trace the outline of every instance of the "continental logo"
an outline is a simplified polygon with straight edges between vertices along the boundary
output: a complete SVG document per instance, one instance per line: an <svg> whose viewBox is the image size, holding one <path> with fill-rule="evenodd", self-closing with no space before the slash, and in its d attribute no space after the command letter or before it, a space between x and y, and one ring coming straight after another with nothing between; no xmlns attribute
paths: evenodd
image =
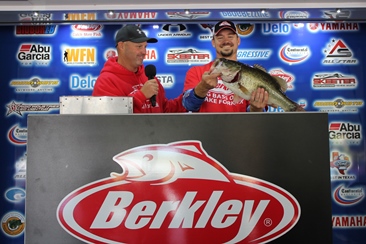
<svg viewBox="0 0 366 244"><path fill-rule="evenodd" d="M304 11L297 11L292 10L288 11L279 11L278 14L279 18L282 19L308 19L310 15L308 12Z"/></svg>
<svg viewBox="0 0 366 244"><path fill-rule="evenodd" d="M97 20L97 13L93 12L89 13L66 13L64 16L64 20L71 21L89 20Z"/></svg>
<svg viewBox="0 0 366 244"><path fill-rule="evenodd" d="M343 184L338 187L337 187L333 193L333 198L336 203L340 205L347 206L354 205L358 203L363 200L365 195L363 187L346 187Z"/></svg>
<svg viewBox="0 0 366 244"><path fill-rule="evenodd" d="M291 46L291 43L287 43L283 46L282 46L279 52L280 59L286 63L291 64L297 64L301 63L305 61L310 57L311 53L310 48L307 46Z"/></svg>
<svg viewBox="0 0 366 244"><path fill-rule="evenodd" d="M313 105L314 107L320 109L318 110L322 112L335 113L356 113L360 110L357 108L363 107L364 105L364 101L362 100L346 100L342 98L336 98L335 100L331 101L315 101Z"/></svg>
<svg viewBox="0 0 366 244"><path fill-rule="evenodd" d="M31 65L44 66L48 66L51 61L51 46L49 45L37 44L28 43L24 43L19 46L18 54L17 52L17 58L20 63L25 66Z"/></svg>
<svg viewBox="0 0 366 244"><path fill-rule="evenodd" d="M70 66L92 66L97 64L97 49L94 47L64 47L62 50L63 55L62 60L65 65Z"/></svg>
<svg viewBox="0 0 366 244"><path fill-rule="evenodd" d="M55 25L19 25L15 27L15 35L18 36L53 36L56 32L57 26Z"/></svg>
<svg viewBox="0 0 366 244"><path fill-rule="evenodd" d="M4 234L10 237L16 237L22 234L23 234L25 227L25 218L21 213L17 212L10 212L3 216L1 223L2 225L2 230Z"/></svg>
<svg viewBox="0 0 366 244"><path fill-rule="evenodd" d="M27 143L27 128L22 128L17 124L11 127L11 128L8 132L8 141L13 144L19 146L26 145Z"/></svg>
<svg viewBox="0 0 366 244"><path fill-rule="evenodd" d="M54 91L54 87L58 87L60 83L61 82L57 79L43 79L36 77L35 77L28 80L13 80L10 82L10 86L15 88L15 92L18 93L47 93L52 92Z"/></svg>

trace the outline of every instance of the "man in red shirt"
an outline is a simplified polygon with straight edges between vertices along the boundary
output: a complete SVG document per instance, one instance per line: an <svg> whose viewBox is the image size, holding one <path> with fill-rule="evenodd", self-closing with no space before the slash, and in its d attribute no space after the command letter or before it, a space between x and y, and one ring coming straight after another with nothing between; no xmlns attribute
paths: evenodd
<svg viewBox="0 0 366 244"><path fill-rule="evenodd" d="M238 101L234 101L234 93L229 90L223 83L220 78L220 74L211 73L212 62L202 66L195 66L189 69L186 75L184 86L184 96L183 103L190 111L197 112L261 112L265 110L268 100L268 93L263 88L259 88L252 93L250 101L242 99ZM235 25L230 21L223 20L217 23L214 28L212 43L213 46L216 50L216 58L224 58L237 61L237 52L240 41Z"/></svg>
<svg viewBox="0 0 366 244"><path fill-rule="evenodd" d="M168 100L165 95L165 90L156 77L150 79L146 76L143 63L146 53L147 43L157 43L157 39L147 37L140 27L131 24L127 24L118 31L115 39L118 56L109 58L102 69L93 89L92 96L129 96L133 97L133 113L160 113L183 112L187 112L182 103L183 94L174 99ZM155 95L156 104L153 105L150 98Z"/></svg>

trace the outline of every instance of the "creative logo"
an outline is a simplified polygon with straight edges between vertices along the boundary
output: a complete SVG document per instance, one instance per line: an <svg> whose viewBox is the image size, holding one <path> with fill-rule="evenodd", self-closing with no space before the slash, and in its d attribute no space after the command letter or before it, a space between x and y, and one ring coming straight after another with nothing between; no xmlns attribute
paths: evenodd
<svg viewBox="0 0 366 244"><path fill-rule="evenodd" d="M26 170L27 156L25 152L24 155L19 158L15 163L15 174L13 178L16 180L25 180L26 178Z"/></svg>
<svg viewBox="0 0 366 244"><path fill-rule="evenodd" d="M347 206L354 205L361 201L364 197L364 190L362 187L348 188L347 188L343 185L341 185L335 189L333 193L333 197L334 201L340 205Z"/></svg>
<svg viewBox="0 0 366 244"><path fill-rule="evenodd" d="M179 12L180 11L176 12L168 12L166 13L169 18L176 19L189 19L189 20L201 18L210 16L210 12L204 11L192 11L188 13L184 11L183 12Z"/></svg>
<svg viewBox="0 0 366 244"><path fill-rule="evenodd" d="M359 109L357 108L365 106L364 105L364 101L362 100L346 100L343 98L336 98L336 99L332 101L328 101L324 100L320 101L315 100L315 101L313 105L315 108L319 108L319 111L331 113L358 113Z"/></svg>
<svg viewBox="0 0 366 244"><path fill-rule="evenodd" d="M211 53L207 51L199 51L193 48L190 48L186 49L169 49L167 53L166 54L166 63L169 64L182 64L201 63L209 63L211 59Z"/></svg>
<svg viewBox="0 0 366 244"><path fill-rule="evenodd" d="M270 49L239 49L237 52L237 56L238 60L247 60L256 59L254 60L261 59L269 59L272 53L272 50Z"/></svg>
<svg viewBox="0 0 366 244"><path fill-rule="evenodd" d="M30 113L34 112L38 113L43 112L48 112L51 110L55 109L59 109L60 105L58 104L29 104L17 103L13 101L7 105L6 106L8 110L6 114L6 116L12 115L13 114L17 115L21 117L23 116L23 113Z"/></svg>
<svg viewBox="0 0 366 244"><path fill-rule="evenodd" d="M8 132L8 141L15 145L26 145L27 141L27 128L20 128L16 123Z"/></svg>
<svg viewBox="0 0 366 244"><path fill-rule="evenodd" d="M324 49L325 59L323 59L323 64L334 65L344 64L345 65L353 65L358 63L358 60L353 58L353 54L352 52L343 40L338 39L338 40L334 39L333 38L329 44L328 42L326 49Z"/></svg>
<svg viewBox="0 0 366 244"><path fill-rule="evenodd" d="M158 15L158 12L116 12L112 14L105 13L105 17L107 19L117 20L122 19L130 19L147 20L156 19Z"/></svg>
<svg viewBox="0 0 366 244"><path fill-rule="evenodd" d="M291 44L287 43L285 45L281 47L279 54L280 59L286 63L293 64L298 64L303 62L309 58L310 56L310 50L308 46L298 47L294 47L289 45Z"/></svg>
<svg viewBox="0 0 366 244"><path fill-rule="evenodd" d="M41 79L37 77L35 77L28 80L13 80L10 82L10 86L15 88L15 92L18 93L47 93L54 92L54 87L55 87L59 86L60 82L58 79Z"/></svg>
<svg viewBox="0 0 366 244"><path fill-rule="evenodd" d="M82 241L105 243L136 243L148 236L150 243L173 243L177 235L184 235L185 242L190 243L204 242L209 243L266 243L276 239L290 231L296 224L300 217L300 207L296 199L285 190L269 182L248 176L228 172L221 164L207 154L199 141L183 141L167 144L147 145L130 149L112 157L123 168L123 174L111 173L111 177L96 181L75 190L65 197L59 204L57 211L58 222L66 231Z"/></svg>
<svg viewBox="0 0 366 244"><path fill-rule="evenodd" d="M176 38L174 37L182 38L191 37L192 35L192 33L190 32L186 32L187 27L183 24L165 24L161 29L164 31L157 34L158 37L163 38Z"/></svg>
<svg viewBox="0 0 366 244"><path fill-rule="evenodd" d="M269 73L271 76L278 77L286 81L287 85L287 90L294 90L294 85L293 85L295 78L296 77L292 74L288 72L286 72L279 68L275 68L270 70Z"/></svg>
<svg viewBox="0 0 366 244"><path fill-rule="evenodd" d="M7 190L6 191L4 195L5 195L6 200L10 202L15 203L23 202L25 199L26 193L24 189L16 187L12 188L10 188Z"/></svg>
<svg viewBox="0 0 366 244"><path fill-rule="evenodd" d="M4 234L10 237L16 237L20 235L24 232L25 226L25 218L21 213L17 212L10 212L3 216L3 217L1 221L2 226L2 230Z"/></svg>
<svg viewBox="0 0 366 244"><path fill-rule="evenodd" d="M323 32L337 32L344 31L348 32L353 31L359 31L360 29L359 25L358 23L344 22L325 22L323 23L308 23L307 26L308 30L312 32L316 32L320 31Z"/></svg>
<svg viewBox="0 0 366 244"><path fill-rule="evenodd" d="M310 15L308 12L304 11L279 11L278 14L279 18L282 19L308 19Z"/></svg>
<svg viewBox="0 0 366 244"><path fill-rule="evenodd" d="M71 25L72 33L71 32L71 37L76 38L99 38L103 37L101 30L103 29L103 26L100 24L78 24L74 25Z"/></svg>
<svg viewBox="0 0 366 244"><path fill-rule="evenodd" d="M47 45L36 44L32 44L26 43L27 44L22 44L19 46L19 50L17 54L17 59L22 65L26 66L33 65L33 64L39 66L48 66L51 61L51 46Z"/></svg>
<svg viewBox="0 0 366 244"><path fill-rule="evenodd" d="M68 66L92 66L97 64L96 54L97 52L95 47L62 47L62 49L63 57L61 57L64 64Z"/></svg>
<svg viewBox="0 0 366 244"><path fill-rule="evenodd" d="M355 77L351 75L346 75L339 72L335 72L337 73L331 73L315 74L312 79L312 84L313 88L318 89L322 88L333 89L357 88L358 84L358 83Z"/></svg>
<svg viewBox="0 0 366 244"><path fill-rule="evenodd" d="M350 145L354 144L358 145L362 140L362 128L360 124L353 123L337 122L331 122L329 126L329 138L331 143L337 145L349 144Z"/></svg>

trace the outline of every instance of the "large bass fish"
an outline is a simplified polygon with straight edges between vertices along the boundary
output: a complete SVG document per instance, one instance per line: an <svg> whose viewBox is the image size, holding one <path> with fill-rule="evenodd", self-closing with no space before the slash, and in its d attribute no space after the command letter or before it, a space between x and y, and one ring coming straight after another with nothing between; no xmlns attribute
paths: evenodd
<svg viewBox="0 0 366 244"><path fill-rule="evenodd" d="M221 77L224 84L236 95L250 101L251 93L258 88L264 88L268 92L269 96L268 104L275 107L281 107L285 112L296 111L306 111L301 106L287 97L284 92L287 90L287 85L286 81L278 77L272 76L261 66L251 66L235 61L230 60L223 58L214 60L212 73L222 73Z"/></svg>

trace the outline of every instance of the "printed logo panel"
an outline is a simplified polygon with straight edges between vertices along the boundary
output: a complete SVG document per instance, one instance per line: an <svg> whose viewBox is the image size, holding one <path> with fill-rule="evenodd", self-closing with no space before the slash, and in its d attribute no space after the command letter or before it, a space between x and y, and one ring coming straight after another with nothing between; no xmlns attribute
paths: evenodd
<svg viewBox="0 0 366 244"><path fill-rule="evenodd" d="M57 215L59 223L68 233L81 240L89 242L112 243L116 242L125 243L139 243L147 240L151 243L171 243L176 241L177 236L181 236L188 243L264 243L278 238L292 229L300 219L300 207L296 199L285 190L269 182L259 179L243 175L228 172L221 164L207 154L199 141L183 141L167 144L148 145L130 149L117 155L113 159L123 168L123 173L111 173L110 177L85 185L71 193L62 200L58 206Z"/></svg>

